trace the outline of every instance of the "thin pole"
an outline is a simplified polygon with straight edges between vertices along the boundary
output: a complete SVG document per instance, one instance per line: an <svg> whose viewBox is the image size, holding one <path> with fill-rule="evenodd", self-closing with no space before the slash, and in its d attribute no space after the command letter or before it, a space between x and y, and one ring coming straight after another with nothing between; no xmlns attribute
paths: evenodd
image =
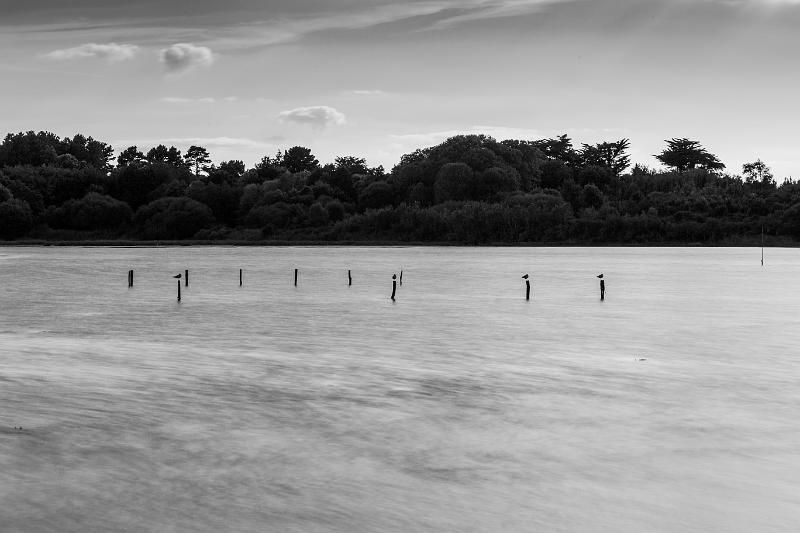
<svg viewBox="0 0 800 533"><path fill-rule="evenodd" d="M403 271L402 268L400 274L399 279L399 283L402 287L403 279Z"/></svg>
<svg viewBox="0 0 800 533"><path fill-rule="evenodd" d="M352 280L351 271L352 270L348 269L348 286L351 286L352 284Z"/></svg>
<svg viewBox="0 0 800 533"><path fill-rule="evenodd" d="M182 280L178 279L177 284L177 301L180 302L181 300L181 281Z"/></svg>
<svg viewBox="0 0 800 533"><path fill-rule="evenodd" d="M393 284L391 299L393 301L395 301L395 297L397 285L397 277L394 273L392 276Z"/></svg>
<svg viewBox="0 0 800 533"><path fill-rule="evenodd" d="M242 269L239 269L239 283L240 287L242 286L243 282L243 273Z"/></svg>
<svg viewBox="0 0 800 533"><path fill-rule="evenodd" d="M294 286L297 286L298 280L298 270L296 267L294 270Z"/></svg>
<svg viewBox="0 0 800 533"><path fill-rule="evenodd" d="M189 271L187 268L185 271L185 279L184 277L185 286L188 287L189 277Z"/></svg>

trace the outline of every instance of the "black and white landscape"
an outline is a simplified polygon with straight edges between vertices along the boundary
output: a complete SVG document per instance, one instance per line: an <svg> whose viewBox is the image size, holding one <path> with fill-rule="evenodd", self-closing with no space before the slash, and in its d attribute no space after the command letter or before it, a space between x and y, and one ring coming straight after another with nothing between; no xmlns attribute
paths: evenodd
<svg viewBox="0 0 800 533"><path fill-rule="evenodd" d="M36 0L0 4L0 533L209 532L793 532L800 529L798 429L800 210L797 110L799 2L792 0L274 0L117 2Z"/></svg>

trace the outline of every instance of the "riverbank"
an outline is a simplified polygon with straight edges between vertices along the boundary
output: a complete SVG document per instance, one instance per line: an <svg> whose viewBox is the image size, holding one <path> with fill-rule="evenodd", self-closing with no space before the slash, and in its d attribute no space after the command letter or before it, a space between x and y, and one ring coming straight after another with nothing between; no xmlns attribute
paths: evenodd
<svg viewBox="0 0 800 533"><path fill-rule="evenodd" d="M438 247L529 247L533 248L554 247L728 247L761 247L761 238L742 237L738 239L728 239L712 242L690 242L680 241L658 242L592 242L570 241L538 242L498 242L476 243L379 240L342 240L338 241L318 240L214 240L195 239L177 240L139 240L117 239L82 240L55 240L29 239L14 241L0 241L0 246L27 246L126 247L191 246L319 246L409 247L413 246ZM765 237L764 244L765 248L800 248L800 242L786 237Z"/></svg>

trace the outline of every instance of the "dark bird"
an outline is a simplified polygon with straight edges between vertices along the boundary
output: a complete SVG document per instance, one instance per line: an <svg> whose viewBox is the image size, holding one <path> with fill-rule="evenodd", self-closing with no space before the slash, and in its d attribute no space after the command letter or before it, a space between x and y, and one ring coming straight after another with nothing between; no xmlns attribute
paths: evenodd
<svg viewBox="0 0 800 533"><path fill-rule="evenodd" d="M602 272L601 274L597 276L597 278L601 278L602 279L604 277Z"/></svg>
<svg viewBox="0 0 800 533"><path fill-rule="evenodd" d="M182 274L179 274L172 277L176 278L181 278L182 276Z"/></svg>
<svg viewBox="0 0 800 533"><path fill-rule="evenodd" d="M530 275L526 274L522 276L522 279L527 279L530 277L528 276Z"/></svg>

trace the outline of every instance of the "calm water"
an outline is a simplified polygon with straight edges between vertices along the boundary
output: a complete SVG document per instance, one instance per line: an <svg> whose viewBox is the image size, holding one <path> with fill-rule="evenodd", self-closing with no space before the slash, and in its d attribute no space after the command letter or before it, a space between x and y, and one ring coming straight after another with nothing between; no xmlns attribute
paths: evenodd
<svg viewBox="0 0 800 533"><path fill-rule="evenodd" d="M0 532L415 532L419 531L666 532L759 532L800 530L800 250L767 250L765 268L758 249L542 248L0 248ZM177 304L173 274L190 268L190 284ZM389 300L392 272L405 271L395 304ZM532 274L532 301L525 302L522 273ZM597 273L606 274L606 301L599 302ZM135 288L127 289L127 269L135 269ZM299 287L293 287L293 268L300 268ZM244 268L244 287L238 285L238 268ZM353 286L347 287L347 268L353 271Z"/></svg>

